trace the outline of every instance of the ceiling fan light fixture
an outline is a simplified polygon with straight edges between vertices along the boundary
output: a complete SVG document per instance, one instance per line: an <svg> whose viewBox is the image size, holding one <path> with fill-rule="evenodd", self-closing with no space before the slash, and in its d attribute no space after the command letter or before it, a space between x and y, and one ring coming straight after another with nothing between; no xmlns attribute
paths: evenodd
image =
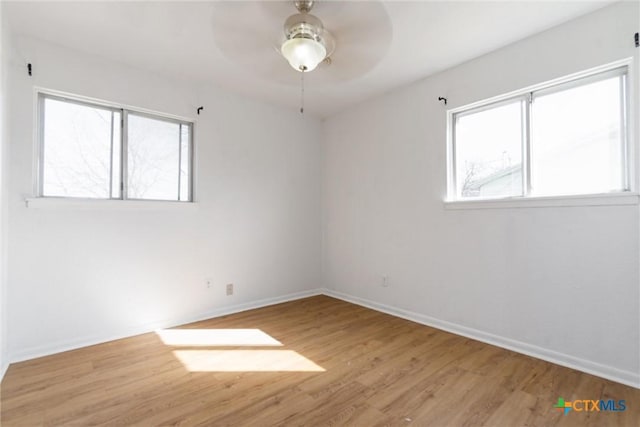
<svg viewBox="0 0 640 427"><path fill-rule="evenodd" d="M313 70L327 57L327 51L324 45L312 38L302 37L297 37L286 40L281 47L281 53L295 70L302 72L308 72Z"/></svg>
<svg viewBox="0 0 640 427"><path fill-rule="evenodd" d="M282 43L280 49L281 53L296 71L305 72L312 71L324 60L332 53L335 44L331 35L324 27L322 21L315 16L309 13L314 5L314 0L294 0L294 4L299 13L289 16L285 22L284 27L284 33L285 39Z"/></svg>

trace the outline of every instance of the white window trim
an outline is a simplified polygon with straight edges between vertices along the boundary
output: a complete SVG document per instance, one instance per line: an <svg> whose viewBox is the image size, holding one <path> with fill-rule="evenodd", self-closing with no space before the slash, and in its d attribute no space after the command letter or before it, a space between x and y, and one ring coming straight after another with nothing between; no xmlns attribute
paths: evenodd
<svg viewBox="0 0 640 427"><path fill-rule="evenodd" d="M446 167L446 182L447 188L444 206L446 210L504 208L592 206L623 205L635 205L640 204L636 163L638 148L635 136L634 121L636 107L633 97L635 83L634 79L633 58L630 57L580 72L480 101L447 110ZM625 179L626 190L599 194L539 196L529 195L510 197L475 199L458 199L456 195L454 121L456 114L485 107L489 108L502 103L530 96L531 92L551 91L558 86L582 79L604 74L608 72L614 73L626 67L626 81L625 105L626 119L623 140ZM525 176L523 176L523 185L530 186L529 167ZM528 160L529 153L523 148L523 162ZM529 120L529 113L524 119ZM528 122L525 127L529 132Z"/></svg>
<svg viewBox="0 0 640 427"><path fill-rule="evenodd" d="M505 208L533 208L556 207L611 206L615 206L636 205L640 204L640 196L638 193L626 192L616 192L614 193L592 194L580 195L554 196L517 197L493 199L469 200L445 201L444 206L446 210L488 209Z"/></svg>
<svg viewBox="0 0 640 427"><path fill-rule="evenodd" d="M116 199L100 199L61 197L27 197L24 200L26 208L33 209L66 210L105 210L146 211L150 210L154 211L159 210L163 211L170 210L187 210L189 211L197 209L198 204L196 202L172 201L161 200L161 201L152 200Z"/></svg>
<svg viewBox="0 0 640 427"><path fill-rule="evenodd" d="M34 99L34 135L33 182L33 196L24 198L26 207L49 208L76 208L86 204L89 209L108 207L114 205L128 205L134 209L139 209L146 205L151 204L157 207L174 207L174 205L188 205L196 203L196 154L195 129L196 119L112 102L36 86L33 93ZM119 198L91 198L44 196L42 191L43 163L43 137L44 113L41 103L45 97L55 98L105 109L122 111L122 120L127 120L128 113L184 124L190 125L190 175L189 200L184 201L170 200L138 199L126 198L126 184ZM126 150L127 136L123 133L123 150ZM120 161L124 163L127 159L122 155Z"/></svg>

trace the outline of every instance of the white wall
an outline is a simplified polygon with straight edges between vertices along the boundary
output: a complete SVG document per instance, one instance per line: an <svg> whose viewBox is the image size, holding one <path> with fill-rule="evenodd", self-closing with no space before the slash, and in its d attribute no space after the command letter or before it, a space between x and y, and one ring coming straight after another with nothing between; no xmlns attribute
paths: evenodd
<svg viewBox="0 0 640 427"><path fill-rule="evenodd" d="M30 39L15 36L10 79L11 109L9 275L9 350L12 361L113 338L219 313L226 309L289 297L320 286L320 122L300 114L249 101L215 88L196 88L114 63ZM34 85L176 115L197 118L195 130L197 157L196 206L147 205L143 208L134 208L136 202L104 207L68 205L26 208L24 198L32 195L34 146ZM235 283L235 295L227 298L224 288L227 283ZM33 62L34 77L27 77L25 63ZM214 289L206 289L205 278L213 278ZM205 107L202 116L195 116L199 104Z"/></svg>
<svg viewBox="0 0 640 427"><path fill-rule="evenodd" d="M3 9L4 5L0 3L0 382L3 377L9 362L7 354L7 328L6 280L7 270L6 265L7 255L6 240L7 228L7 166L8 122L7 118L8 112L7 79L9 39L10 34Z"/></svg>
<svg viewBox="0 0 640 427"><path fill-rule="evenodd" d="M467 210L446 210L443 203L446 190L446 108L437 101L438 95L447 97L452 108L635 55L633 102L638 106L638 50L633 45L633 35L638 29L638 2L628 2L606 8L353 108L327 120L324 127L323 164L323 278L325 286L340 296L581 369L640 386L639 206L561 207ZM389 287L381 287L383 274L388 276ZM638 128L636 109L634 126Z"/></svg>

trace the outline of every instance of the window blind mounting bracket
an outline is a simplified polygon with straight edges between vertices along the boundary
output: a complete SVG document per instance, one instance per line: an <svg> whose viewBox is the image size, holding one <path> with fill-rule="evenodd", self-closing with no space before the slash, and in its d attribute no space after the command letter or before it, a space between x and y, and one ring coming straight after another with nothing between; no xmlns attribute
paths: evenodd
<svg viewBox="0 0 640 427"><path fill-rule="evenodd" d="M205 107L201 106L197 108L197 115L200 115L201 111L205 109L203 108Z"/></svg>
<svg viewBox="0 0 640 427"><path fill-rule="evenodd" d="M438 97L438 101L440 101L444 103L444 105L447 105L447 98L443 97Z"/></svg>
<svg viewBox="0 0 640 427"><path fill-rule="evenodd" d="M27 66L28 75L31 76L32 76L32 64L30 63L28 63Z"/></svg>
<svg viewBox="0 0 640 427"><path fill-rule="evenodd" d="M636 32L634 36L635 42L635 48L640 47L640 36L638 32Z"/></svg>

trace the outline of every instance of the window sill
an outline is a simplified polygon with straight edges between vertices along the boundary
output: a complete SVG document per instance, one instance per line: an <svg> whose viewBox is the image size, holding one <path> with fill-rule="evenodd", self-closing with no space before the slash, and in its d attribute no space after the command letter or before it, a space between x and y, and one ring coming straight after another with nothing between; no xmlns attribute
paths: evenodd
<svg viewBox="0 0 640 427"><path fill-rule="evenodd" d="M25 204L27 208L34 209L73 210L131 210L135 211L140 210L195 210L197 206L195 202L152 201L144 200L111 200L93 199L71 198L43 197L25 198Z"/></svg>
<svg viewBox="0 0 640 427"><path fill-rule="evenodd" d="M640 197L638 193L623 192L621 193L612 193L589 195L563 196L517 198L453 201L444 201L444 208L448 210L481 209L524 208L559 207L609 206L638 205L640 201Z"/></svg>

